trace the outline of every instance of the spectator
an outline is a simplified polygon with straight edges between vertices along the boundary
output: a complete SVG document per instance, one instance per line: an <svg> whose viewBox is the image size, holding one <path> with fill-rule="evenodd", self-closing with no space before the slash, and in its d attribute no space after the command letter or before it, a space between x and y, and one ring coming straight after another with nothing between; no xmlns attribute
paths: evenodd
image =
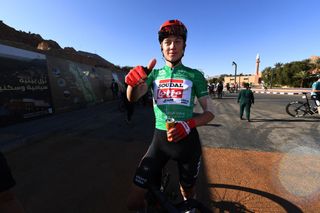
<svg viewBox="0 0 320 213"><path fill-rule="evenodd" d="M125 99L123 100L125 105L126 111L126 121L129 125L130 124L132 120L132 116L134 112L134 110L135 102L130 102L127 97L128 96L124 95L121 97ZM127 86L129 85L125 84L126 88L127 88ZM124 91L126 91L125 89Z"/></svg>
<svg viewBox="0 0 320 213"><path fill-rule="evenodd" d="M215 95L215 86L212 82L209 86L209 94L212 99Z"/></svg>
<svg viewBox="0 0 320 213"><path fill-rule="evenodd" d="M223 85L222 81L220 81L217 86L217 90L218 98L222 98Z"/></svg>
<svg viewBox="0 0 320 213"><path fill-rule="evenodd" d="M230 83L227 83L226 86L228 92L230 92Z"/></svg>
<svg viewBox="0 0 320 213"><path fill-rule="evenodd" d="M238 96L238 98L237 102L240 103L240 119L243 120L243 118L244 108L246 111L246 117L249 123L251 121L250 118L250 112L251 104L254 104L254 96L252 91L251 91L249 83L246 83L245 85L246 89L241 90Z"/></svg>
<svg viewBox="0 0 320 213"><path fill-rule="evenodd" d="M117 81L116 83L114 79L112 79L111 87L112 95L113 93L113 98L114 100L118 98L119 87Z"/></svg>

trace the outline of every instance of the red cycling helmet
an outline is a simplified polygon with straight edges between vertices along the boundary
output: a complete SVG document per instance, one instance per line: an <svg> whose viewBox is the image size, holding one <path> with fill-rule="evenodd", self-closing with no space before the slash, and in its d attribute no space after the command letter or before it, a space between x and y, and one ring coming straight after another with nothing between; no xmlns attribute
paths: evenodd
<svg viewBox="0 0 320 213"><path fill-rule="evenodd" d="M187 35L187 29L184 24L180 21L176 19L177 20L169 20L165 22L162 24L158 33L158 38L160 43L166 38L171 35L181 36L184 40L186 43Z"/></svg>

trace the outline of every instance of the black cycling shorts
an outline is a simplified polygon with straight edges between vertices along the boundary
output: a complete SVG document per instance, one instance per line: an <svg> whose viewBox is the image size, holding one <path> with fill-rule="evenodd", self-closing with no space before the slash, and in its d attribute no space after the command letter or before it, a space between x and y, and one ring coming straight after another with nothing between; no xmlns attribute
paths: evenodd
<svg viewBox="0 0 320 213"><path fill-rule="evenodd" d="M1 152L0 153L0 192L6 191L11 188L15 185L15 182L11 174L11 172L6 160Z"/></svg>
<svg viewBox="0 0 320 213"><path fill-rule="evenodd" d="M147 188L148 184L158 186L160 186L162 173L162 170L166 164L169 160L173 160L177 162L178 166L179 174L179 180L181 185L185 188L189 188L193 187L196 181L199 172L201 156L202 152L201 145L198 133L196 129L194 128L187 137L178 142L167 142L167 134L165 130L154 129L155 130L152 142L148 149L147 153L145 155L142 159L136 171L133 182L138 186L143 188Z"/></svg>

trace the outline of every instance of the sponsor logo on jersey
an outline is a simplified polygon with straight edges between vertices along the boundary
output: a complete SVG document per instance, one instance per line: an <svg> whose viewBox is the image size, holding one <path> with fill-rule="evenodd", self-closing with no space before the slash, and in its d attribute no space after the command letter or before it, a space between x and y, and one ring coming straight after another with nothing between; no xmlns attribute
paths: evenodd
<svg viewBox="0 0 320 213"><path fill-rule="evenodd" d="M156 92L154 93L156 102L158 105L165 104L176 104L185 105L189 106L190 104L191 93L192 83L190 80L180 79L164 79L160 80L155 81L155 88L154 88Z"/></svg>
<svg viewBox="0 0 320 213"><path fill-rule="evenodd" d="M166 99L178 98L182 98L183 92L183 80L167 79L163 80L159 80L158 86L158 90L157 99ZM165 100L167 101L169 100Z"/></svg>
<svg viewBox="0 0 320 213"><path fill-rule="evenodd" d="M168 88L164 89L159 89L158 92L158 96L157 94L158 99L161 98L159 99L168 98L182 98L183 92L183 90L181 89L173 89Z"/></svg>

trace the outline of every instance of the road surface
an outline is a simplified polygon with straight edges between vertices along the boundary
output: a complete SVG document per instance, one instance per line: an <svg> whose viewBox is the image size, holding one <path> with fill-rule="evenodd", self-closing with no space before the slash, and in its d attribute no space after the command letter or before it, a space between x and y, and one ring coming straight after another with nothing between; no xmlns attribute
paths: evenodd
<svg viewBox="0 0 320 213"><path fill-rule="evenodd" d="M109 102L90 108L48 117L0 129L1 145L7 150L6 155L17 182L16 191L27 211L34 213L75 212L79 213L118 212L127 212L125 206L126 198L135 168L152 138L153 126L153 113L150 107L137 106L135 111L133 123L129 125L124 122L125 115L118 111L116 102ZM300 120L286 116L283 106L290 99L297 98L301 96L270 96L256 94L256 102L252 109L252 122L240 121L235 96L231 95L220 100L213 99L216 116L215 120L199 129L203 145L203 159L198 186L198 198L209 206L213 205L229 209L236 207L256 212L316 212L320 207L320 152L318 135L319 129L319 120L311 118ZM174 168L172 161L168 167ZM173 183L176 178L173 173Z"/></svg>

